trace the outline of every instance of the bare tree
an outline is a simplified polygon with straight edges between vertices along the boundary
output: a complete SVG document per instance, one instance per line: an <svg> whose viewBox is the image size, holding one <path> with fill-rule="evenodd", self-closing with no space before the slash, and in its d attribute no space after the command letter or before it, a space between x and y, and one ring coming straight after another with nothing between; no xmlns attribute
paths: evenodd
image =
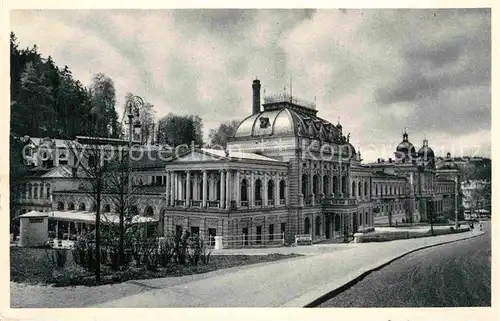
<svg viewBox="0 0 500 321"><path fill-rule="evenodd" d="M66 143L75 160L74 169L74 173L81 176L76 178L81 179L80 190L95 203L95 241L96 257L95 278L96 284L100 284L101 280L100 268L101 260L100 250L101 244L101 203L103 194L107 187L106 174L108 165L106 161L106 147L104 138L96 137L92 135L87 138L85 142L81 142L68 140Z"/></svg>

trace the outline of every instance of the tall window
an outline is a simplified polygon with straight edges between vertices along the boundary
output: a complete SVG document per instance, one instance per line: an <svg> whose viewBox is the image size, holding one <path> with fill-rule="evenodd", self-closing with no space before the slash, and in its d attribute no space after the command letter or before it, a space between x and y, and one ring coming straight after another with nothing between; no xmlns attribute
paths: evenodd
<svg viewBox="0 0 500 321"><path fill-rule="evenodd" d="M267 190L267 194L268 200L270 200L274 199L274 183L272 179L271 178L268 182Z"/></svg>
<svg viewBox="0 0 500 321"><path fill-rule="evenodd" d="M35 183L33 189L34 192L33 197L34 199L38 199L38 185L39 184Z"/></svg>
<svg viewBox="0 0 500 321"><path fill-rule="evenodd" d="M281 199L285 199L285 181L283 180L280 181L279 192L279 198Z"/></svg>
<svg viewBox="0 0 500 321"><path fill-rule="evenodd" d="M257 179L255 183L255 189L254 194L255 196L255 200L259 200L259 202L262 198L261 194L262 184L262 183L260 179Z"/></svg>
<svg viewBox="0 0 500 321"><path fill-rule="evenodd" d="M241 201L248 201L248 183L246 179L243 179L241 183L240 189L241 195Z"/></svg>
<svg viewBox="0 0 500 321"><path fill-rule="evenodd" d="M302 177L302 185L301 187L302 195L307 196L308 196L307 185L308 187L308 176L305 174L303 174Z"/></svg>
<svg viewBox="0 0 500 321"><path fill-rule="evenodd" d="M364 187L364 195L365 197L369 195L368 186L368 182L365 182Z"/></svg>
<svg viewBox="0 0 500 321"><path fill-rule="evenodd" d="M46 199L50 199L51 191L51 189L50 184L46 184Z"/></svg>

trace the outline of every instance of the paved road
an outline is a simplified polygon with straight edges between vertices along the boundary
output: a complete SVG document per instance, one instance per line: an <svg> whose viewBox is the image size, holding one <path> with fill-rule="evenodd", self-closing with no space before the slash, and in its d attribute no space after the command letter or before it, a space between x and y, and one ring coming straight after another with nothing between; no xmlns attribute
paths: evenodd
<svg viewBox="0 0 500 321"><path fill-rule="evenodd" d="M418 251L402 258L377 271L373 272L350 288L327 301L322 303L318 307L448 307L491 306L491 236L489 222L484 225L486 233L474 238Z"/></svg>

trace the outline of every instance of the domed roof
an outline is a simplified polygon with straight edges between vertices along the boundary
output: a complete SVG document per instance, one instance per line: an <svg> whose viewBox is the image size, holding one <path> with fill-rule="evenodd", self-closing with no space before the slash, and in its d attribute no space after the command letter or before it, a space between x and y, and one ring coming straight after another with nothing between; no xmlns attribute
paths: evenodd
<svg viewBox="0 0 500 321"><path fill-rule="evenodd" d="M418 157L423 159L425 160L429 160L434 158L434 153L432 149L428 146L428 142L426 138L425 140L424 138L423 147L420 148L418 152Z"/></svg>
<svg viewBox="0 0 500 321"><path fill-rule="evenodd" d="M249 116L242 121L238 127L234 136L235 138L252 136L256 137L278 135L276 136L287 135L293 135L305 137L309 137L315 139L342 144L346 143L346 137L342 135L342 131L338 127L323 119L312 114L304 113L299 110L295 110L285 107L282 108L266 110Z"/></svg>
<svg viewBox="0 0 500 321"><path fill-rule="evenodd" d="M459 170L459 168L456 163L455 163L451 157L450 152L449 154L448 152L447 157L437 164L436 169L443 170Z"/></svg>
<svg viewBox="0 0 500 321"><path fill-rule="evenodd" d="M405 131L403 135L403 142L399 143L396 149L396 152L403 154L407 158L416 156L416 152L415 148L412 143L408 141L408 135L406 131Z"/></svg>

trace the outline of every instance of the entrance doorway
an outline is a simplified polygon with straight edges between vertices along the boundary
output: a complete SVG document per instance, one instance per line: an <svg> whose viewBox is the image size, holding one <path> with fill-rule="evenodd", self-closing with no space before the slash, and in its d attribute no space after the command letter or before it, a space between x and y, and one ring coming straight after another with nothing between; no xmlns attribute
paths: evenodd
<svg viewBox="0 0 500 321"><path fill-rule="evenodd" d="M353 233L356 233L358 230L358 224L359 226L358 218L358 214L356 213L354 214L353 215Z"/></svg>
<svg viewBox="0 0 500 321"><path fill-rule="evenodd" d="M242 233L244 234L243 245L246 246L248 245L248 227L246 227L242 229Z"/></svg>

